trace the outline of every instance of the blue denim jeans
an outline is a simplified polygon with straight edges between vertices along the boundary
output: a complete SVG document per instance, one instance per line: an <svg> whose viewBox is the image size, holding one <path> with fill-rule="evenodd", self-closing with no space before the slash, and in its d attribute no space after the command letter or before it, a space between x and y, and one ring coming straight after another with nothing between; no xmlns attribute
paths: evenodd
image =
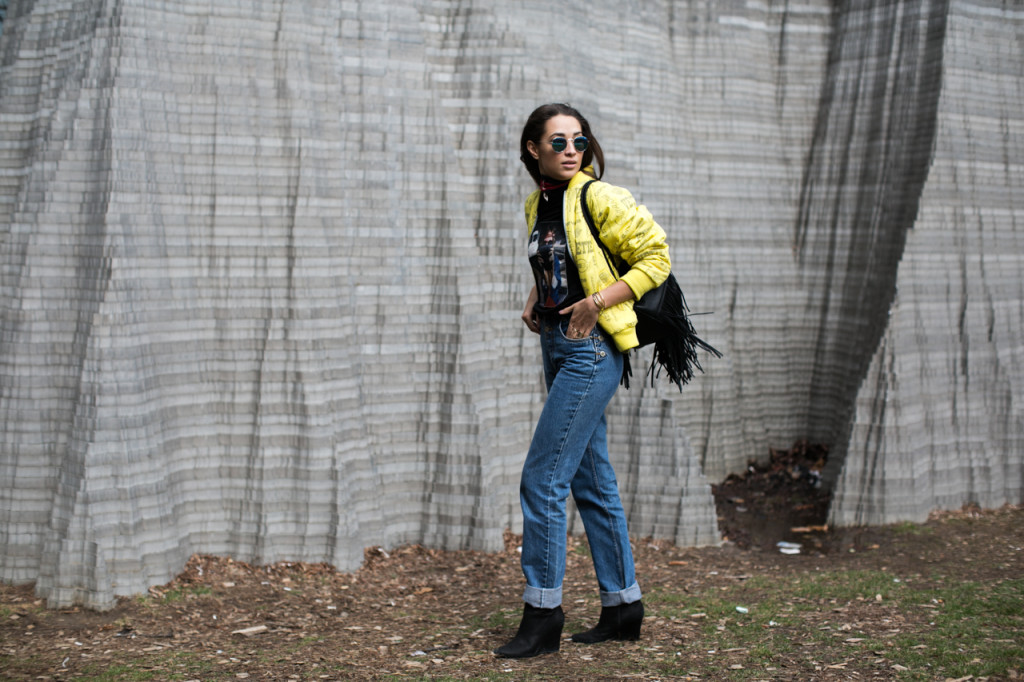
<svg viewBox="0 0 1024 682"><path fill-rule="evenodd" d="M541 320L541 343L548 394L523 468L520 491L524 529L522 566L526 581L523 601L537 608L552 608L561 604L566 555L566 499L571 492L584 524L604 607L637 601L642 597L636 578L624 510L620 498L616 478L608 457L605 410L620 381L624 359L608 336L596 326L589 338L569 339L566 335L568 315L560 320Z"/></svg>

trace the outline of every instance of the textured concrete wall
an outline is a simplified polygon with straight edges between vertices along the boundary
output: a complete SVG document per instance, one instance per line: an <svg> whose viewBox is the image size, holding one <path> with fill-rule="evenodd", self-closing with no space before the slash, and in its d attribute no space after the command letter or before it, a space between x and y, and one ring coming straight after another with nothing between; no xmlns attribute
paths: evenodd
<svg viewBox="0 0 1024 682"><path fill-rule="evenodd" d="M1021 46L1024 35L1024 8L1018 3L951 3L945 17L929 16L927 30L943 32L941 91L925 85L934 108L932 160L920 192L919 212L907 230L880 341L871 347L870 365L856 397L845 456L831 515L838 524L869 523L921 518L934 508L956 508L969 501L988 508L1021 501L1024 484L1024 223L1024 67Z"/></svg>
<svg viewBox="0 0 1024 682"><path fill-rule="evenodd" d="M718 540L708 483L801 436L831 442L836 522L918 520L935 507L1020 501L1022 342L1021 154L1024 12L1001 2L740 3L572 2L199 2L11 0L0 48L0 578L30 582L53 604L80 602L99 607L172 577L192 552L227 554L249 561L312 560L354 569L365 546L421 542L437 547L496 549L504 528L519 526L518 471L543 397L536 341L517 320L528 285L521 203L530 186L515 155L520 125L537 102L568 99L586 112L606 148L609 180L633 188L668 230L677 274L706 336L727 354L680 395L667 385L621 391L610 409L611 441L633 533L701 545Z"/></svg>

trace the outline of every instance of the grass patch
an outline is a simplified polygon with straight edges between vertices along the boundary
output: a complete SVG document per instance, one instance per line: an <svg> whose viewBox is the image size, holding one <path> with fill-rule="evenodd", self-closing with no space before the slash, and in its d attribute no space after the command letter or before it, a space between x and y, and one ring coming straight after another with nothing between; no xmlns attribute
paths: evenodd
<svg viewBox="0 0 1024 682"><path fill-rule="evenodd" d="M492 682L496 680L502 680L502 682L508 682L513 679L517 682L523 681L545 679L551 679L531 674L521 670L517 670L513 676L508 673L493 672L476 675L472 678L475 680L483 680ZM389 680L402 680L402 682L408 682L408 680L421 680L424 682L465 682L466 677L454 677L445 675L441 676L433 675L422 675L418 677L412 677L408 675L401 675L395 674L386 676L380 679Z"/></svg>
<svg viewBox="0 0 1024 682"><path fill-rule="evenodd" d="M305 636L290 644L283 650L290 654L295 654L313 645L323 642L325 638L322 636Z"/></svg>
<svg viewBox="0 0 1024 682"><path fill-rule="evenodd" d="M790 622L781 614L784 595L791 584L772 581L768 590L758 584L744 584L728 589L714 588L688 595L673 592L653 593L650 602L669 605L659 609L658 616L688 620L700 629L699 651L693 651L691 646L682 646L678 661L666 660L659 665L659 673L670 676L686 676L690 665L687 659L694 654L721 657L728 661L735 655L742 654L744 660L743 669L731 669L725 664L721 670L722 679L747 679L751 676L763 678L766 669L782 656L794 651L790 633L781 626Z"/></svg>
<svg viewBox="0 0 1024 682"><path fill-rule="evenodd" d="M906 521L889 526L896 535L904 535L917 536L934 534L934 530L929 527Z"/></svg>
<svg viewBox="0 0 1024 682"><path fill-rule="evenodd" d="M163 604L168 604L183 600L192 597L199 597L213 594L213 590L209 586L201 585L196 586L175 588L164 594L161 600Z"/></svg>
<svg viewBox="0 0 1024 682"><path fill-rule="evenodd" d="M168 679L165 675L158 676L154 671L137 669L131 664L111 666L98 671L96 666L87 666L83 671L82 676L75 678L89 682L138 682L159 679Z"/></svg>
<svg viewBox="0 0 1024 682"><path fill-rule="evenodd" d="M590 557L590 549L588 544L584 542L580 542L573 547L571 551L575 555L582 557Z"/></svg>
<svg viewBox="0 0 1024 682"><path fill-rule="evenodd" d="M877 658L880 666L906 680L929 680L938 677L1005 676L1024 660L1024 580L1007 580L991 583L961 583L951 587L919 589L882 571L844 571L783 577L755 578L728 588L712 588L692 594L655 590L650 595L650 603L658 603L660 617L690 620L700 625L701 649L716 652L742 651L746 660L742 670L723 670L730 680L761 676L779 658L808 646L819 664L839 664L853 657ZM862 633L857 621L885 617L894 613L927 621L911 635L903 635L894 626L892 635L882 638ZM668 662L661 667L663 674L685 674L682 668Z"/></svg>
<svg viewBox="0 0 1024 682"><path fill-rule="evenodd" d="M509 612L505 610L498 610L488 615L485 622L485 627L497 629L502 628L512 628L517 627L521 619L522 615L522 611Z"/></svg>
<svg viewBox="0 0 1024 682"><path fill-rule="evenodd" d="M906 590L906 583L900 582L889 573L875 571L841 571L793 577L783 583L784 592L772 595L771 602L781 602L798 604L837 603L876 599L879 594L884 599L893 598L898 593ZM749 581L745 587L752 590L772 592L772 588L780 583L777 578L756 577Z"/></svg>
<svg viewBox="0 0 1024 682"><path fill-rule="evenodd" d="M908 603L907 608L932 607L933 615L925 632L896 638L893 643L893 660L911 670L903 672L903 679L922 680L931 679L937 670L947 677L958 678L969 676L1004 676L1024 661L1024 580L1007 580L994 583L967 582L951 587L914 592L915 603Z"/></svg>

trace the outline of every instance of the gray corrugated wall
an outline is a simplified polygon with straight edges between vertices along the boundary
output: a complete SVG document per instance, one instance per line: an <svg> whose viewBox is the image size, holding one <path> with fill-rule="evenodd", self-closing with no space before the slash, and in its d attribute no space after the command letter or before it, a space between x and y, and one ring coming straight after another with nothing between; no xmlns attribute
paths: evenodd
<svg viewBox="0 0 1024 682"><path fill-rule="evenodd" d="M1024 481L1024 211L1024 8L1019 3L950 1L944 27L942 85L937 97L933 158L920 194L920 207L912 229L907 232L883 335L872 351L870 366L856 397L847 454L837 485L831 518L840 524L871 523L921 518L934 508L956 508L968 502L988 507L1021 502Z"/></svg>
<svg viewBox="0 0 1024 682"><path fill-rule="evenodd" d="M1021 500L1021 249L1022 11L1000 2L714 3L255 2L37 1L12 1L0 44L0 578L36 583L52 605L79 601L97 607L171 578L192 552L227 554L249 561L309 560L356 568L366 546L421 542L441 548L497 549L504 527L518 528L518 470L543 397L536 342L518 320L527 286L521 202L530 187L515 152L522 120L538 102L568 99L588 114L607 152L609 180L633 188L669 231L677 273L707 338L726 353L680 395L664 384L621 391L610 409L612 445L633 533L700 545L718 541L708 483L801 436L833 441L834 520L846 522L918 520L935 507Z"/></svg>

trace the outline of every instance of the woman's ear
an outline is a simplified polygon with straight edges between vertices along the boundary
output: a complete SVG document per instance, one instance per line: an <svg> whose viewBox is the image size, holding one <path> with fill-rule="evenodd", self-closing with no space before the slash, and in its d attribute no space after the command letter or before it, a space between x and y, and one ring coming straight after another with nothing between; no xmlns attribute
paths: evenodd
<svg viewBox="0 0 1024 682"><path fill-rule="evenodd" d="M531 140L526 143L528 151L535 160L539 160L539 152L535 143Z"/></svg>

